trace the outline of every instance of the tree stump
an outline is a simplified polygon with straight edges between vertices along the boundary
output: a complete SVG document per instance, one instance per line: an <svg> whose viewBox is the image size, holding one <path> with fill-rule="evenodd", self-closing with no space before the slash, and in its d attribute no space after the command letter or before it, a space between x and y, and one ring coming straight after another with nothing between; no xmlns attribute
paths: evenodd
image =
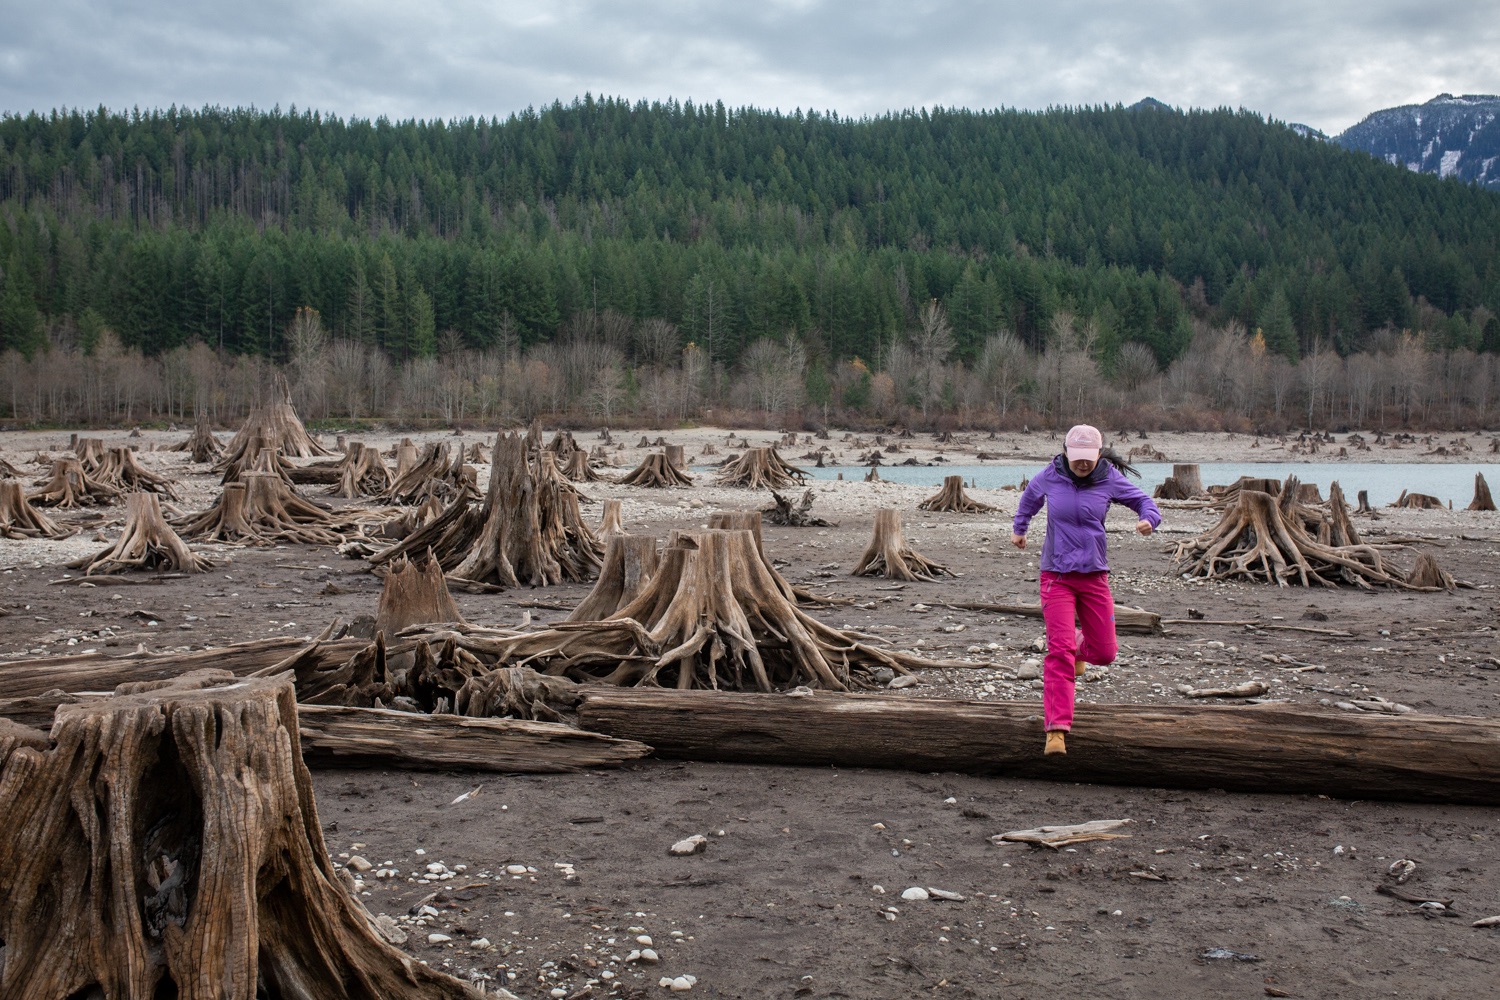
<svg viewBox="0 0 1500 1000"><path fill-rule="evenodd" d="M1178 463L1173 465L1172 478L1178 482L1188 495L1185 499L1206 495L1201 479L1200 468L1197 463Z"/></svg>
<svg viewBox="0 0 1500 1000"><path fill-rule="evenodd" d="M881 482L882 480L879 474L878 469L875 465L871 465L868 471L864 477L864 482Z"/></svg>
<svg viewBox="0 0 1500 1000"><path fill-rule="evenodd" d="M1445 505L1439 498L1431 495L1419 493L1413 493L1403 490L1401 494L1396 501L1389 505L1394 508L1417 509L1444 509Z"/></svg>
<svg viewBox="0 0 1500 1000"><path fill-rule="evenodd" d="M472 464L489 464L490 460L489 455L483 443L476 441L465 450L465 460Z"/></svg>
<svg viewBox="0 0 1500 1000"><path fill-rule="evenodd" d="M570 431L560 429L555 434L553 439L547 444L546 449L556 456L559 461L565 463L569 456L576 451L580 450Z"/></svg>
<svg viewBox="0 0 1500 1000"><path fill-rule="evenodd" d="M254 472L274 474L289 486L292 482L293 468L279 449L269 446L263 438L251 437L246 440L236 456L232 459L226 454L215 467L215 471L222 471L221 485L240 481L245 473Z"/></svg>
<svg viewBox="0 0 1500 1000"><path fill-rule="evenodd" d="M410 463L403 472L398 465L398 473L388 487L377 498L385 504L418 504L429 496L435 496L446 503L456 495L465 494L477 500L477 474L464 466L462 449L451 455L448 443L428 443L417 461Z"/></svg>
<svg viewBox="0 0 1500 1000"><path fill-rule="evenodd" d="M624 532L622 517L622 502L617 499L605 499L601 502L603 507L600 525L596 533L601 538L606 538L610 535Z"/></svg>
<svg viewBox="0 0 1500 1000"><path fill-rule="evenodd" d="M686 466L685 457L685 448L681 445L665 445L663 452L668 462L678 469L685 471Z"/></svg>
<svg viewBox="0 0 1500 1000"><path fill-rule="evenodd" d="M611 616L635 599L656 573L660 562L655 537L629 535L622 532L605 534L605 548L599 577L591 591L564 621L601 621Z"/></svg>
<svg viewBox="0 0 1500 1000"><path fill-rule="evenodd" d="M1471 502L1466 509L1474 511L1496 511L1496 506L1486 481L1482 473L1476 473L1475 477L1474 496Z"/></svg>
<svg viewBox="0 0 1500 1000"><path fill-rule="evenodd" d="M403 438L401 442L393 448L390 457L396 460L395 478L402 478L417 463L421 455L421 451L410 438Z"/></svg>
<svg viewBox="0 0 1500 1000"><path fill-rule="evenodd" d="M33 508L23 492L21 484L15 479L0 480L0 537L14 539L43 537L54 539L69 537L75 532L61 527L49 517Z"/></svg>
<svg viewBox="0 0 1500 1000"><path fill-rule="evenodd" d="M391 486L392 480L391 474L377 448L368 447L359 441L347 443L343 459L339 464L339 477L336 483L328 492L332 495L347 499L379 496Z"/></svg>
<svg viewBox="0 0 1500 1000"><path fill-rule="evenodd" d="M200 414L197 418L193 432L187 439L167 450L189 452L191 461L199 464L213 462L222 456L224 448L212 433L206 415Z"/></svg>
<svg viewBox="0 0 1500 1000"><path fill-rule="evenodd" d="M73 508L81 506L105 505L120 497L120 490L89 475L78 458L64 458L53 461L50 477L36 482L40 489L28 498L32 503L46 507Z"/></svg>
<svg viewBox="0 0 1500 1000"><path fill-rule="evenodd" d="M385 577L376 615L376 629L392 637L412 624L460 623L464 621L448 588L440 564L428 554L414 560L402 556L392 561Z"/></svg>
<svg viewBox="0 0 1500 1000"><path fill-rule="evenodd" d="M636 468L619 480L619 484L655 488L685 487L692 485L692 478L668 461L664 453L649 453Z"/></svg>
<svg viewBox="0 0 1500 1000"><path fill-rule="evenodd" d="M87 438L75 436L71 444L71 448L84 469L91 474L95 472L103 462L106 450L102 439L96 438Z"/></svg>
<svg viewBox="0 0 1500 1000"><path fill-rule="evenodd" d="M163 518L156 494L136 492L126 495L126 521L120 537L113 545L93 555L68 563L69 568L84 570L85 575L99 575L138 570L196 573L214 565L207 557L195 555Z"/></svg>
<svg viewBox="0 0 1500 1000"><path fill-rule="evenodd" d="M964 492L962 475L944 476L943 486L938 493L919 503L918 509L930 511L939 511L963 513L981 513L995 511L995 507L972 499Z"/></svg>
<svg viewBox="0 0 1500 1000"><path fill-rule="evenodd" d="M774 505L761 511L764 520L774 525L796 527L833 527L837 525L811 513L814 497L811 488L805 490L796 505L788 498L783 496L775 491L771 491Z"/></svg>
<svg viewBox="0 0 1500 1000"><path fill-rule="evenodd" d="M1356 513L1364 515L1373 515L1377 512L1370 506L1367 490L1360 490L1357 494L1357 504Z"/></svg>
<svg viewBox="0 0 1500 1000"><path fill-rule="evenodd" d="M400 953L377 936L369 915L341 884L322 836L309 772L302 762L294 690L287 678L237 680L223 671L204 671L163 683L123 685L114 696L58 706L51 733L0 722L0 931L4 946L0 995L33 1000L104 997L131 1000L168 997L254 1000L258 997L298 997L316 1000L474 997L470 988Z"/></svg>
<svg viewBox="0 0 1500 1000"><path fill-rule="evenodd" d="M607 477L601 475L592 468L590 454L582 449L576 449L568 454L565 463L562 468L563 475L572 482L585 482L608 481Z"/></svg>
<svg viewBox="0 0 1500 1000"><path fill-rule="evenodd" d="M1419 553L1414 567L1407 577L1407 585L1415 589L1450 591L1457 585L1452 575L1443 570L1431 553L1424 551Z"/></svg>
<svg viewBox="0 0 1500 1000"><path fill-rule="evenodd" d="M746 487L756 489L782 489L794 486L809 477L808 473L784 462L773 447L749 448L745 453L726 462L722 465L716 479L717 485Z"/></svg>
<svg viewBox="0 0 1500 1000"><path fill-rule="evenodd" d="M277 374L272 392L272 402L263 407L252 410L244 424L227 446L221 464L225 466L238 462L252 439L259 438L263 446L288 457L302 458L325 457L330 454L309 435L292 405L290 391L285 377Z"/></svg>
<svg viewBox="0 0 1500 1000"><path fill-rule="evenodd" d="M183 537L194 540L272 544L279 542L337 546L362 533L360 515L337 516L299 496L280 478L269 472L246 472L240 482L226 485L218 501L208 510L185 519L177 524Z"/></svg>
<svg viewBox="0 0 1500 1000"><path fill-rule="evenodd" d="M145 468L137 460L136 453L129 448L121 446L109 449L95 474L96 479L119 488L122 492L137 491L154 493L179 501L181 496L172 481Z"/></svg>
<svg viewBox="0 0 1500 1000"><path fill-rule="evenodd" d="M893 509L878 509L876 513L872 539L852 573L859 576L881 575L889 579L909 581L933 581L940 575L955 575L944 566L931 561L912 550L905 540L900 513Z"/></svg>

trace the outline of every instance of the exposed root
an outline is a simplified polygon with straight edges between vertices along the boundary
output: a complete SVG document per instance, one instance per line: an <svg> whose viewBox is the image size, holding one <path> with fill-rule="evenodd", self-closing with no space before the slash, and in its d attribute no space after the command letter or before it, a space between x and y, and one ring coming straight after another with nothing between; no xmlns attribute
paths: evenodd
<svg viewBox="0 0 1500 1000"><path fill-rule="evenodd" d="M955 575L946 567L927 559L909 547L904 537L900 513L893 509L878 509L876 514L872 539L853 571L853 575L866 576L880 575L890 579L910 581L933 581L941 575Z"/></svg>

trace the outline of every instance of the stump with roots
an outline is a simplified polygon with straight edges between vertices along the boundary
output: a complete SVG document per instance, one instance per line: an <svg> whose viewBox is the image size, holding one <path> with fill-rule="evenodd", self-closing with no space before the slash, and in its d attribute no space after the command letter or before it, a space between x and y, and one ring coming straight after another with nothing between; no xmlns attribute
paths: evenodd
<svg viewBox="0 0 1500 1000"><path fill-rule="evenodd" d="M75 435L71 442L71 449L84 468L91 473L98 469L104 459L106 449L102 439L81 437Z"/></svg>
<svg viewBox="0 0 1500 1000"><path fill-rule="evenodd" d="M607 477L601 475L593 469L589 453L581 448L568 453L562 469L563 475L572 482L585 482L608 481Z"/></svg>
<svg viewBox="0 0 1500 1000"><path fill-rule="evenodd" d="M716 479L717 485L747 487L757 489L783 489L797 485L808 477L808 473L783 461L773 447L749 448L745 453L726 462L721 466Z"/></svg>
<svg viewBox="0 0 1500 1000"><path fill-rule="evenodd" d="M247 543L265 545L280 542L337 546L362 533L360 515L336 515L296 494L285 482L271 473L249 472L239 482L226 485L212 508L182 520L177 525L181 535L191 540Z"/></svg>
<svg viewBox="0 0 1500 1000"><path fill-rule="evenodd" d="M398 478L406 473L419 459L421 451L411 439L405 437L397 444L392 446L388 451L386 456L396 461L395 475Z"/></svg>
<svg viewBox="0 0 1500 1000"><path fill-rule="evenodd" d="M864 477L864 482L881 482L882 480L876 466L872 465Z"/></svg>
<svg viewBox="0 0 1500 1000"><path fill-rule="evenodd" d="M1206 493L1213 499L1215 507L1224 507L1232 505L1237 502L1239 494L1242 490L1253 490L1278 496L1282 487L1281 481L1267 478L1242 477L1234 483L1224 486L1216 485L1207 487Z"/></svg>
<svg viewBox="0 0 1500 1000"><path fill-rule="evenodd" d="M834 527L838 525L811 513L814 497L811 489L806 489L798 502L794 504L790 499L773 490L771 494L774 506L762 509L761 513L764 520L774 525L796 527Z"/></svg>
<svg viewBox="0 0 1500 1000"><path fill-rule="evenodd" d="M40 506L66 508L109 504L121 496L121 491L115 487L101 481L87 473L78 458L63 458L53 461L50 477L36 482L40 489L29 497L31 502Z"/></svg>
<svg viewBox="0 0 1500 1000"><path fill-rule="evenodd" d="M876 511L872 539L852 573L859 576L881 575L889 579L908 581L933 581L940 575L956 575L944 566L927 559L910 548L905 539L900 513L893 509L880 509Z"/></svg>
<svg viewBox="0 0 1500 1000"><path fill-rule="evenodd" d="M477 996L467 986L397 951L380 938L365 907L342 885L321 832L310 773L302 761L294 690L288 679L237 679L224 671L200 671L171 681L124 685L114 695L59 706L50 733L0 720L0 925L0 995L27 999L213 997L222 1000L298 997L308 1000L380 1000L393 997L452 1000Z"/></svg>
<svg viewBox="0 0 1500 1000"><path fill-rule="evenodd" d="M477 473L464 465L462 448L452 455L448 443L431 443L424 448L420 458L398 473L387 489L378 496L381 502L389 504L414 504L434 495L445 502L456 496L467 495L477 499Z"/></svg>
<svg viewBox="0 0 1500 1000"><path fill-rule="evenodd" d="M751 533L759 557L776 583L778 588L788 600L805 605L849 604L848 600L813 594L804 588L795 586L785 579L765 554L763 531L764 517L762 511L735 510L710 513L707 524L710 529L723 530L746 530Z"/></svg>
<svg viewBox="0 0 1500 1000"><path fill-rule="evenodd" d="M1204 579L1242 579L1288 585L1337 587L1341 582L1368 589L1378 585L1424 590L1430 585L1409 580L1407 573L1386 559L1380 548L1363 543L1350 521L1342 490L1334 483L1327 512L1299 500L1300 489L1296 477L1289 477L1275 495L1256 489L1240 488L1215 527L1177 546L1173 560L1173 571Z"/></svg>
<svg viewBox="0 0 1500 1000"><path fill-rule="evenodd" d="M605 535L605 548L599 577L591 591L564 620L571 622L604 620L632 602L656 574L659 562L656 537L628 535L621 531Z"/></svg>
<svg viewBox="0 0 1500 1000"><path fill-rule="evenodd" d="M222 471L221 486L240 481L246 473L253 472L273 474L291 486L293 468L279 449L271 446L263 438L253 437L246 441L236 457L231 460L227 455L214 467L216 471Z"/></svg>
<svg viewBox="0 0 1500 1000"><path fill-rule="evenodd" d="M1420 493L1413 493L1403 490L1399 498L1388 506L1395 508L1418 509L1445 509L1445 505L1441 499L1431 495Z"/></svg>
<svg viewBox="0 0 1500 1000"><path fill-rule="evenodd" d="M97 479L117 487L123 491L137 491L154 493L179 501L181 497L172 481L147 469L138 462L135 452L126 446L109 448L95 475Z"/></svg>
<svg viewBox="0 0 1500 1000"><path fill-rule="evenodd" d="M290 391L284 376L277 375L272 393L273 401L265 406L252 410L245 423L229 443L221 460L221 467L237 462L252 439L259 438L264 447L279 451L285 456L299 458L325 457L330 454L309 435L292 405Z"/></svg>
<svg viewBox="0 0 1500 1000"><path fill-rule="evenodd" d="M548 586L567 581L586 582L598 575L602 546L580 516L577 490L555 471L550 453L537 451L535 468L520 435L499 433L493 451L493 468L484 503L476 510L461 496L438 518L396 545L370 557L376 567L400 555L430 549L451 578L477 583L504 586Z"/></svg>
<svg viewBox="0 0 1500 1000"><path fill-rule="evenodd" d="M328 494L348 499L378 496L391 486L391 473L377 449L356 441L348 444L343 458L339 465L339 479L330 489Z"/></svg>
<svg viewBox="0 0 1500 1000"><path fill-rule="evenodd" d="M607 538L610 534L624 533L622 514L622 502L617 499L604 499L602 503L602 511L600 525L596 532L597 536L601 538Z"/></svg>
<svg viewBox="0 0 1500 1000"><path fill-rule="evenodd" d="M19 479L22 475L21 471L2 457L0 457L0 478L12 478Z"/></svg>
<svg viewBox="0 0 1500 1000"><path fill-rule="evenodd" d="M647 454L637 467L619 480L620 484L656 488L683 487L692 485L692 478L672 464L663 452Z"/></svg>
<svg viewBox="0 0 1500 1000"><path fill-rule="evenodd" d="M428 553L412 560L403 556L392 561L386 573L376 615L376 630L392 635L413 624L460 623L464 621L448 588L440 564Z"/></svg>
<svg viewBox="0 0 1500 1000"><path fill-rule="evenodd" d="M565 462L570 455L576 451L580 450L570 431L560 429L555 434L552 440L546 445L546 449L555 455L560 462Z"/></svg>
<svg viewBox="0 0 1500 1000"><path fill-rule="evenodd" d="M189 452L192 462L201 464L216 461L223 453L223 447L212 432L206 416L200 414L197 419L193 433L185 440L166 450L184 452Z"/></svg>
<svg viewBox="0 0 1500 1000"><path fill-rule="evenodd" d="M963 477L959 475L944 476L943 486L938 493L918 504L920 510L965 513L981 513L995 511L995 507L972 499L965 492L963 486Z"/></svg>
<svg viewBox="0 0 1500 1000"><path fill-rule="evenodd" d="M0 537L11 539L34 538L58 539L67 537L75 532L61 527L49 517L33 508L23 492L20 482L14 479L0 480Z"/></svg>
<svg viewBox="0 0 1500 1000"><path fill-rule="evenodd" d="M1496 506L1486 481L1482 473L1476 473L1473 499L1466 509L1473 511L1496 511Z"/></svg>
<svg viewBox="0 0 1500 1000"><path fill-rule="evenodd" d="M1165 478L1162 484L1157 487L1153 494L1155 498L1173 500L1189 500L1202 498L1209 495L1202 485L1199 466L1195 464L1174 464L1172 475Z"/></svg>
<svg viewBox="0 0 1500 1000"><path fill-rule="evenodd" d="M156 494L138 492L126 495L126 521L120 537L113 545L93 555L68 563L69 568L84 570L85 575L106 574L142 570L196 573L214 565L208 558L194 554L163 517Z"/></svg>
<svg viewBox="0 0 1500 1000"><path fill-rule="evenodd" d="M607 684L764 691L782 690L800 685L837 690L876 686L912 669L942 665L905 653L880 648L810 617L789 600L749 530L710 530L674 533L661 554L659 568L635 599L605 620L569 622L545 630L508 636L464 635L461 650L497 668L524 664L546 675ZM434 635L433 645L445 645L452 636Z"/></svg>

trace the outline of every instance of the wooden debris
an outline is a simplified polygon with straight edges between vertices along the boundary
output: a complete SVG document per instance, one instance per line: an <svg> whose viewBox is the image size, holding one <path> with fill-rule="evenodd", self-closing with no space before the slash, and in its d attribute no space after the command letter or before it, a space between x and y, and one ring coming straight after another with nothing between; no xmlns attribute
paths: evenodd
<svg viewBox="0 0 1500 1000"><path fill-rule="evenodd" d="M955 575L944 566L928 560L910 548L905 539L899 511L887 508L876 511L872 540L852 572L856 576L880 575L890 579L910 581L919 580L932 581L941 575Z"/></svg>
<svg viewBox="0 0 1500 1000"><path fill-rule="evenodd" d="M1283 703L1248 705L1077 705L1066 756L1042 756L1042 728L1034 703L976 702L819 692L809 697L722 692L664 692L587 686L578 707L579 723L586 729L649 743L658 757L781 765L878 767L927 772L947 771L1120 785L1326 795L1345 798L1500 805L1500 719L1345 713Z"/></svg>
<svg viewBox="0 0 1500 1000"><path fill-rule="evenodd" d="M1163 633L1164 622L1158 613L1115 603L1114 610L1116 631L1129 633L1159 635ZM944 605L958 610L979 611L1017 615L1039 619L1044 616L1040 605L979 603L975 602L949 602ZM1195 623L1182 620L1172 620L1172 624ZM1223 623L1216 624L1252 624L1247 622Z"/></svg>
<svg viewBox="0 0 1500 1000"><path fill-rule="evenodd" d="M1188 684L1179 684L1174 687L1179 693L1189 698L1252 698L1264 695L1269 688L1261 681L1250 681L1232 687L1196 688Z"/></svg>
<svg viewBox="0 0 1500 1000"><path fill-rule="evenodd" d="M45 538L58 539L68 537L76 532L60 526L45 514L33 508L23 492L21 485L16 479L0 479L0 537L12 539L31 538Z"/></svg>
<svg viewBox="0 0 1500 1000"><path fill-rule="evenodd" d="M1016 842L1037 844L1056 850L1078 843L1130 838L1132 834L1117 832L1132 822L1128 819L1100 820L1071 825L1043 826L1035 829L1011 831L989 837L990 843Z"/></svg>
<svg viewBox="0 0 1500 1000"><path fill-rule="evenodd" d="M811 509L814 499L813 492L810 488L805 490L798 503L794 505L791 500L772 490L773 505L760 511L765 520L773 525L795 527L836 527L837 525L811 513Z"/></svg>
<svg viewBox="0 0 1500 1000"><path fill-rule="evenodd" d="M943 486L939 492L918 504L919 510L964 513L979 513L992 512L998 508L974 500L967 495L963 486L963 477L959 475L944 476Z"/></svg>
<svg viewBox="0 0 1500 1000"><path fill-rule="evenodd" d="M669 461L664 453L654 452L647 455L637 467L619 480L619 484L655 488L683 487L692 485L692 478Z"/></svg>
<svg viewBox="0 0 1500 1000"><path fill-rule="evenodd" d="M104 574L143 570L196 573L213 566L213 562L201 555L195 555L163 518L158 497L152 493L137 492L126 495L126 521L120 537L114 544L95 554L68 563L68 568L84 570L85 575Z"/></svg>
<svg viewBox="0 0 1500 1000"><path fill-rule="evenodd" d="M390 562L385 577L376 615L376 629L392 635L413 624L460 623L464 621L448 588L440 566L430 553L425 553L410 560L404 555Z"/></svg>
<svg viewBox="0 0 1500 1000"><path fill-rule="evenodd" d="M260 996L424 998L454 1000L475 996L469 987L398 952L375 932L371 917L341 883L322 834L309 771L300 758L297 709L291 684L283 680L240 681L210 670L161 685L128 686L112 697L59 706L50 735L8 723L0 725L0 806L8 819L0 828L0 939L5 941L4 987L7 996L40 998L202 996L247 1000ZM99 803L81 823L78 803Z"/></svg>
<svg viewBox="0 0 1500 1000"><path fill-rule="evenodd" d="M784 462L774 447L748 448L744 454L733 458L722 464L716 478L716 484L722 486L734 486L773 490L791 487L808 478L808 473Z"/></svg>
<svg viewBox="0 0 1500 1000"><path fill-rule="evenodd" d="M390 484L378 497L381 502L389 504L418 504L429 498L436 498L446 504L461 496L477 500L477 473L464 465L462 449L453 455L447 442L434 442L425 446L419 459L400 469Z"/></svg>

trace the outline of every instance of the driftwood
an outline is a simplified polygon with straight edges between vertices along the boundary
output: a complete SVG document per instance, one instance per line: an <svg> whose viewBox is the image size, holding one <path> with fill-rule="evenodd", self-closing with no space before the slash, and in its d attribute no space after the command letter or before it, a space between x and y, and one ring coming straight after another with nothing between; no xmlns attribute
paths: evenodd
<svg viewBox="0 0 1500 1000"><path fill-rule="evenodd" d="M61 527L45 514L33 508L23 492L21 484L17 480L8 478L0 481L0 537L11 539L32 538L45 538L58 539L70 536L74 531Z"/></svg>
<svg viewBox="0 0 1500 1000"><path fill-rule="evenodd" d="M1268 687L1261 681L1249 681L1232 687L1213 687L1197 688L1187 684L1179 684L1174 687L1183 696L1196 699L1207 698L1250 698L1259 697L1267 693Z"/></svg>
<svg viewBox="0 0 1500 1000"><path fill-rule="evenodd" d="M1474 511L1496 511L1496 506L1486 481L1482 473L1476 473L1473 499L1466 509Z"/></svg>
<svg viewBox="0 0 1500 1000"><path fill-rule="evenodd" d="M1334 797L1500 805L1500 719L1345 713L1282 703L1248 706L1078 705L1066 755L1042 756L1035 704L915 699L819 692L808 697L730 693L636 691L589 687L579 703L579 722L585 729L649 743L658 757L778 765L879 767L929 772L952 771L1104 784L1326 795Z"/></svg>
<svg viewBox="0 0 1500 1000"><path fill-rule="evenodd" d="M65 458L54 460L50 476L36 483L40 488L28 498L33 504L47 507L70 508L82 506L105 505L119 498L122 492L115 487L100 481L87 473L79 458Z"/></svg>
<svg viewBox="0 0 1500 1000"><path fill-rule="evenodd" d="M1044 826L1034 829L1012 831L989 837L990 842L997 844L1008 842L1033 843L1056 850L1077 843L1130 838L1132 834L1118 832L1130 823L1129 819L1099 820L1064 826Z"/></svg>
<svg viewBox="0 0 1500 1000"><path fill-rule="evenodd" d="M567 617L566 621L599 621L610 617L633 601L656 573L660 562L655 537L629 535L619 531L602 535L606 543L599 577L591 591Z"/></svg>
<svg viewBox="0 0 1500 1000"><path fill-rule="evenodd" d="M619 480L620 484L625 485L658 488L680 487L692 485L692 478L668 460L665 453L649 453L637 467Z"/></svg>
<svg viewBox="0 0 1500 1000"><path fill-rule="evenodd" d="M1115 628L1119 632L1158 635L1163 634L1163 622L1159 614L1142 609L1118 604L1114 605ZM1044 618L1041 605L980 603L974 602L951 602L944 605L953 609L1011 614L1038 619Z"/></svg>
<svg viewBox="0 0 1500 1000"><path fill-rule="evenodd" d="M95 554L68 563L68 568L83 569L86 575L145 570L196 573L213 566L212 561L200 555L195 555L163 518L158 498L155 494L138 492L126 495L126 521L120 537L114 544Z"/></svg>
<svg viewBox="0 0 1500 1000"><path fill-rule="evenodd" d="M49 1000L77 997L210 997L244 1000L267 996L335 1000L353 997L468 998L471 988L398 952L379 936L368 913L342 884L322 835L309 771L300 758L297 712L292 685L283 680L238 681L223 672L207 671L160 685L128 686L112 697L61 705L49 734L10 723L0 724L0 808L8 819L0 830L0 939L5 940L4 995Z"/></svg>
<svg viewBox="0 0 1500 1000"><path fill-rule="evenodd" d="M277 375L272 391L273 401L262 407L252 410L245 423L228 444L220 461L219 468L225 468L240 461L248 445L255 439L260 439L262 447L277 451L288 457L303 458L324 457L330 454L309 435L293 407L289 388L284 376Z"/></svg>
<svg viewBox="0 0 1500 1000"><path fill-rule="evenodd" d="M889 508L876 510L872 539L851 574L859 576L881 575L889 579L913 581L917 580L932 581L942 575L954 575L948 568L925 558L910 548L905 539L899 511Z"/></svg>
<svg viewBox="0 0 1500 1000"><path fill-rule="evenodd" d="M794 486L809 477L808 473L783 461L774 447L749 448L744 454L733 458L721 465L716 478L717 485L747 487L755 489L782 489Z"/></svg>
<svg viewBox="0 0 1500 1000"><path fill-rule="evenodd" d="M391 561L385 577L377 609L375 628L388 634L394 634L413 624L460 623L464 621L448 588L439 563L428 553L412 560L403 556Z"/></svg>
<svg viewBox="0 0 1500 1000"><path fill-rule="evenodd" d="M964 490L962 476L958 475L944 476L943 485L939 492L918 504L919 510L965 513L981 513L994 511L996 507L971 499Z"/></svg>
<svg viewBox="0 0 1500 1000"><path fill-rule="evenodd" d="M137 461L135 452L127 447L121 446L108 449L94 476L100 481L116 487L123 492L139 491L157 494L180 501L180 495L172 481L145 468Z"/></svg>
<svg viewBox="0 0 1500 1000"><path fill-rule="evenodd" d="M192 462L201 464L216 461L223 453L223 446L213 434L205 415L200 414L196 421L193 433L185 440L166 450L189 452Z"/></svg>
<svg viewBox="0 0 1500 1000"><path fill-rule="evenodd" d="M834 527L838 525L810 513L814 498L811 488L805 490L799 501L794 505L791 500L772 490L773 505L761 510L764 520L774 525L796 527Z"/></svg>

